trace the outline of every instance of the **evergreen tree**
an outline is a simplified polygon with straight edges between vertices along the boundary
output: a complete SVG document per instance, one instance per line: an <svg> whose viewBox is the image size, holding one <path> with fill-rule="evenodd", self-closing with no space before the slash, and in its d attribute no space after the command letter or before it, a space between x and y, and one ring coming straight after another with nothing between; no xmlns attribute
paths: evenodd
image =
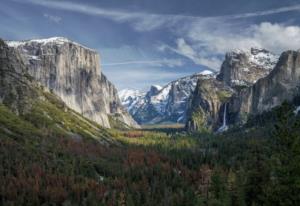
<svg viewBox="0 0 300 206"><path fill-rule="evenodd" d="M274 138L275 143L274 150L274 154L272 160L272 165L271 182L269 186L267 191L268 195L268 205L298 205L300 202L300 134L300 123L299 116L295 118L295 114L293 113L293 109L290 104L285 103L277 112L278 116L278 123L275 127Z"/></svg>

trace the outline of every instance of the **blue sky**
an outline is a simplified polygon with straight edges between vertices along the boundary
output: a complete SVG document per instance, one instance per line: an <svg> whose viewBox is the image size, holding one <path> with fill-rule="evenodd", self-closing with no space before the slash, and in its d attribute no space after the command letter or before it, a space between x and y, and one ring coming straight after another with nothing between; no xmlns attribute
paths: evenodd
<svg viewBox="0 0 300 206"><path fill-rule="evenodd" d="M248 49L252 47L262 47L278 53L288 49L300 49L300 2L295 0L232 0L228 1L220 0L97 0L65 0L0 0L0 38L16 40L38 38L44 38L54 36L63 36L99 51L101 58L102 71L119 89L132 88L145 90L152 84L164 84L179 77L185 76L209 68L217 71L220 67L225 53L233 49Z"/></svg>

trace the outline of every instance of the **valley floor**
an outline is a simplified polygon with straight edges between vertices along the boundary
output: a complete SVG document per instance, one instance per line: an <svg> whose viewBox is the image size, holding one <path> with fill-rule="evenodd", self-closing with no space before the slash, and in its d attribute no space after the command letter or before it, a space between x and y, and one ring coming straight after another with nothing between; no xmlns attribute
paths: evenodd
<svg viewBox="0 0 300 206"><path fill-rule="evenodd" d="M71 138L64 133L53 131L53 128L36 124L30 120L16 115L8 110L5 106L1 105L0 110L0 205L147 205L254 205L296 205L300 202L299 191L300 171L299 118L293 121L287 120L285 108L279 110L281 117L275 127L254 127L233 130L221 135L205 134L190 134L183 132L149 128L141 130L98 130L99 134L111 140L109 144L92 137L97 136L96 130L91 138L83 138L75 135Z"/></svg>

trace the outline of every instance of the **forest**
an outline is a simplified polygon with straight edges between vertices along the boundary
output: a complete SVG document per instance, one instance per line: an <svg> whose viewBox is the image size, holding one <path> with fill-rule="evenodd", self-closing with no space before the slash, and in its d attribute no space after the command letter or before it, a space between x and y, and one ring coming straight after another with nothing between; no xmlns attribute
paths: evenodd
<svg viewBox="0 0 300 206"><path fill-rule="evenodd" d="M36 118L17 116L2 104L0 108L1 115L0 152L0 199L1 205L122 205L130 206L137 205L272 205L297 205L300 201L300 118L293 113L293 107L287 102L269 112L251 119L245 126L234 128L222 134L196 133L188 133L177 129L161 130L150 129L142 130L105 130L107 136L112 139L112 143L104 144L92 138L71 138L42 124L36 124Z"/></svg>

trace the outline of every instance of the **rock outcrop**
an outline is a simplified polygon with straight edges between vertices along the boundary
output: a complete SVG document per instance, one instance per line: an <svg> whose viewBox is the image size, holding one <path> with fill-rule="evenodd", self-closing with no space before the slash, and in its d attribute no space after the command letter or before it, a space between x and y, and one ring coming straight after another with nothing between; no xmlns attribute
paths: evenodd
<svg viewBox="0 0 300 206"><path fill-rule="evenodd" d="M62 37L53 37L55 38L33 40L17 42L15 41L7 41L8 46L16 48L20 52L25 63L27 65L29 74L42 85L61 98L66 104L69 107L91 120L96 122L105 127L110 127L110 118L116 118L130 126L137 127L136 123L122 106L116 89L101 72L100 67L100 61L99 54L95 51Z"/></svg>

